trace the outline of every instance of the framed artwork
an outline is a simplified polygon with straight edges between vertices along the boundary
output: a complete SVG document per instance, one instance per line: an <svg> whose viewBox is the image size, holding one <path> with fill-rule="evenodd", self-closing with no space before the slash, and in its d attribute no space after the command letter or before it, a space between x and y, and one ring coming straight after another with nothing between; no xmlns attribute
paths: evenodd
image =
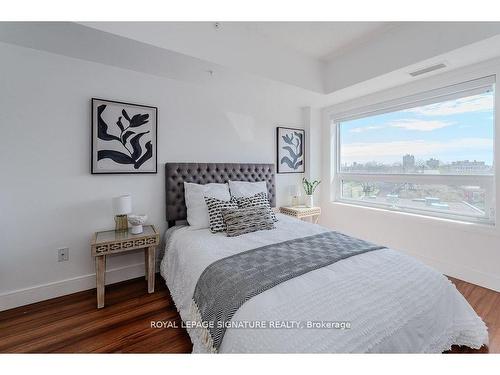
<svg viewBox="0 0 500 375"><path fill-rule="evenodd" d="M298 129L282 127L277 127L277 173L304 173L305 169L305 131L302 129Z"/></svg>
<svg viewBox="0 0 500 375"><path fill-rule="evenodd" d="M130 174L157 173L157 123L158 111L156 107L92 98L92 115L91 174Z"/></svg>

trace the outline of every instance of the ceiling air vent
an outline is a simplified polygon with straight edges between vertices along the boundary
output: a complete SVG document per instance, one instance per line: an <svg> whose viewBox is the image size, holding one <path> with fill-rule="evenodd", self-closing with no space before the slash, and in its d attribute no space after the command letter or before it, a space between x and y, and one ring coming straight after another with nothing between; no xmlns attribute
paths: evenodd
<svg viewBox="0 0 500 375"><path fill-rule="evenodd" d="M413 77L414 77L431 72L437 70L445 68L447 66L443 63L439 63L439 64L434 65L412 72L408 73Z"/></svg>

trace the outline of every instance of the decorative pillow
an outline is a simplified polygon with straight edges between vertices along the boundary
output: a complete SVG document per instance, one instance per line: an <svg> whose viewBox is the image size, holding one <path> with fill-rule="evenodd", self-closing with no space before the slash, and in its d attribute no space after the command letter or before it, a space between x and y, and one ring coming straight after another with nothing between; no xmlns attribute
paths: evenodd
<svg viewBox="0 0 500 375"><path fill-rule="evenodd" d="M225 225L221 211L223 209L238 209L238 205L233 201L227 201L221 200L214 198L209 197L205 197L206 204L208 212L209 220L209 228L212 233L222 232L226 230L226 225Z"/></svg>
<svg viewBox="0 0 500 375"><path fill-rule="evenodd" d="M267 193L262 192L254 195L250 197L243 197L237 198L233 197L230 199L234 202L236 202L239 208L258 207L266 207L270 214L274 222L278 221L270 205L269 201L267 197Z"/></svg>
<svg viewBox="0 0 500 375"><path fill-rule="evenodd" d="M255 182L235 181L229 181L229 186L231 197L239 198L244 197L249 197L253 196L258 193L267 193L267 185L266 181Z"/></svg>
<svg viewBox="0 0 500 375"><path fill-rule="evenodd" d="M204 185L192 183L184 182L185 198L187 213L187 220L190 226L197 229L208 228L209 226L209 216L206 202L204 198L205 196L214 198L225 201L230 201L229 189L227 184L214 183L204 184Z"/></svg>
<svg viewBox="0 0 500 375"><path fill-rule="evenodd" d="M232 237L261 230L269 230L275 228L273 219L270 214L270 212L265 206L259 206L255 207L230 209L222 209L222 214L226 227L227 236Z"/></svg>

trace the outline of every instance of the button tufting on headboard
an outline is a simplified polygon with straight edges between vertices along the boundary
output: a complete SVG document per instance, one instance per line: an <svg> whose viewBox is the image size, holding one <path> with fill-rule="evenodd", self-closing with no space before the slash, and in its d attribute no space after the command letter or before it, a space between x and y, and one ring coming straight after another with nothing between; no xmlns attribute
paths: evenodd
<svg viewBox="0 0 500 375"><path fill-rule="evenodd" d="M186 220L186 210L184 194L184 182L190 182L202 184L213 183L226 183L230 180L246 181L250 182L267 181L268 195L272 207L276 207L275 174L275 169L273 164L250 164L228 163L166 163L165 168L166 190L166 217L167 221Z"/></svg>

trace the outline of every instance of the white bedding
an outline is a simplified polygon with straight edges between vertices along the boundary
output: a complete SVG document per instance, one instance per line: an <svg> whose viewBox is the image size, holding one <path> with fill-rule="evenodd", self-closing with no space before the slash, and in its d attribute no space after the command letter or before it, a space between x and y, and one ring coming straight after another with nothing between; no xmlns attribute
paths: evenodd
<svg viewBox="0 0 500 375"><path fill-rule="evenodd" d="M322 352L333 353L396 352L411 353L418 352L439 353L449 349L454 344L478 348L488 343L487 327L447 278L411 257L390 249L383 249L351 257L285 282L250 299L235 314L232 321L279 321L348 321L351 325L351 329L227 329L219 353L239 353ZM239 252L282 241L320 233L328 229L279 214L275 230L261 231L230 238L222 234L211 234L208 229L172 228L167 231L165 252L160 269L183 321L193 320L190 314L191 301L198 278L207 266L217 260ZM187 329L193 343L193 352L208 352L200 339L200 329Z"/></svg>

